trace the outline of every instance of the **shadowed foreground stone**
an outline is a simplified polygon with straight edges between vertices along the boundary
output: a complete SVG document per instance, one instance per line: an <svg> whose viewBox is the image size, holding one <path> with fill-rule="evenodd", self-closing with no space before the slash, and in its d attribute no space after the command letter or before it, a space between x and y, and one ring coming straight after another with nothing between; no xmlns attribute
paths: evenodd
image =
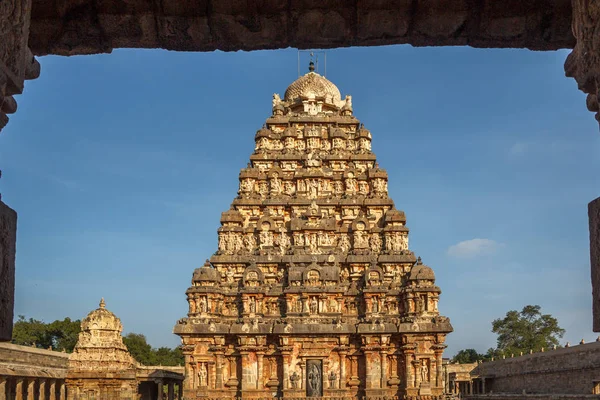
<svg viewBox="0 0 600 400"><path fill-rule="evenodd" d="M600 198L597 199L589 203L588 209L590 237L590 249L591 275L593 291L593 329L596 333L600 331Z"/></svg>
<svg viewBox="0 0 600 400"><path fill-rule="evenodd" d="M62 55L88 54L109 52L114 48L161 48L171 50L193 51L274 49L291 47L302 48L323 48L401 44L420 46L466 45L485 48L528 48L538 50L553 50L572 47L576 44L571 29L571 0L411 0L345 1L335 0L303 1L295 0L235 1L181 0L175 1L117 0L98 1L86 0L67 0L60 2L48 0L33 0L29 44L35 55L55 54Z"/></svg>
<svg viewBox="0 0 600 400"><path fill-rule="evenodd" d="M17 213L0 200L0 341L9 341L12 336L12 328L14 299L15 277L16 228L17 218Z"/></svg>

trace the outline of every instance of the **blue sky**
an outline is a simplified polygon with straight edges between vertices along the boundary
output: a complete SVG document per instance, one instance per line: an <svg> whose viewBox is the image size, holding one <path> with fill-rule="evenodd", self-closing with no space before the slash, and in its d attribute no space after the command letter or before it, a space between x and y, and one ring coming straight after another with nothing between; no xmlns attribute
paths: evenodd
<svg viewBox="0 0 600 400"><path fill-rule="evenodd" d="M180 339L171 333L174 322L188 311L184 293L193 273L216 249L220 212L227 210L237 191L239 169L245 166L254 147L254 135L270 114L272 93L282 93L297 76L297 51L289 50L243 53L182 53L143 50L119 50L109 55L40 58L43 74L18 97L19 109L0 136L0 189L4 201L19 212L17 255L16 313L48 321L65 317L82 318L105 296L107 307L121 318L126 332L144 333L153 346L176 346ZM544 312L553 314L567 331L563 342L593 341L587 219L587 203L600 195L600 137L597 125L574 81L564 77L563 65L567 52L390 46L331 50L328 54L327 76L346 94L352 95L355 115L373 132L373 151L390 176L389 191L398 208L407 212L412 248L435 271L442 293L439 309L450 318L456 331L448 337L448 357L465 347L483 351L496 344L490 321L527 304L540 304Z"/></svg>

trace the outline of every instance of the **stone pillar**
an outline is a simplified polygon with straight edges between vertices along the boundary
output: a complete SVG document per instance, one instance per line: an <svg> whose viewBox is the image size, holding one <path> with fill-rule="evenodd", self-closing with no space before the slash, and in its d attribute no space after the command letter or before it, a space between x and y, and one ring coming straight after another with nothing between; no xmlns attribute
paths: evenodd
<svg viewBox="0 0 600 400"><path fill-rule="evenodd" d="M59 384L59 400L65 400L66 398L66 388L65 383L61 381Z"/></svg>
<svg viewBox="0 0 600 400"><path fill-rule="evenodd" d="M485 384L485 378L483 377L481 378L482 382L481 389L481 394L485 394L486 393Z"/></svg>
<svg viewBox="0 0 600 400"><path fill-rule="evenodd" d="M218 389L222 389L223 387L223 369L224 365L223 358L223 354L219 353L217 354L216 355L216 388Z"/></svg>
<svg viewBox="0 0 600 400"><path fill-rule="evenodd" d="M169 382L168 385L168 400L174 400L174 382Z"/></svg>
<svg viewBox="0 0 600 400"><path fill-rule="evenodd" d="M0 376L0 400L7 400L7 378L3 376Z"/></svg>
<svg viewBox="0 0 600 400"><path fill-rule="evenodd" d="M49 400L56 400L56 381L57 380L54 379L50 380L49 391L50 391Z"/></svg>
<svg viewBox="0 0 600 400"><path fill-rule="evenodd" d="M596 332L600 332L600 198L599 198L589 203L588 208L589 223L590 243L590 253L591 269L592 289L593 315L593 330Z"/></svg>
<svg viewBox="0 0 600 400"><path fill-rule="evenodd" d="M339 385L339 389L345 389L346 387L346 354L345 352L339 352L340 364Z"/></svg>
<svg viewBox="0 0 600 400"><path fill-rule="evenodd" d="M158 380L157 382L156 380L157 388L157 400L161 400L162 398L163 388L163 384L162 380Z"/></svg>
<svg viewBox="0 0 600 400"><path fill-rule="evenodd" d="M417 359L413 361L413 363L415 371L415 377L414 375L415 383L415 387L420 387L421 379L421 365L418 359Z"/></svg>
<svg viewBox="0 0 600 400"><path fill-rule="evenodd" d="M256 389L263 389L263 366L264 354L262 353L257 353L257 374L256 385Z"/></svg>
<svg viewBox="0 0 600 400"><path fill-rule="evenodd" d="M28 378L27 383L27 400L35 400L35 385L36 381L35 378Z"/></svg>
<svg viewBox="0 0 600 400"><path fill-rule="evenodd" d="M24 378L16 378L16 392L15 399L18 400L23 400L23 388Z"/></svg>
<svg viewBox="0 0 600 400"><path fill-rule="evenodd" d="M46 400L46 396L47 384L46 379L40 379L39 390L39 400Z"/></svg>
<svg viewBox="0 0 600 400"><path fill-rule="evenodd" d="M443 369L442 365L443 361L442 356L442 351L437 351L435 352L436 360L436 387L443 387L445 386L443 380Z"/></svg>
<svg viewBox="0 0 600 400"><path fill-rule="evenodd" d="M14 318L14 313L15 263L17 216L16 212L0 201L0 255L4 255L0 260L0 341L10 341L12 337L12 322ZM2 48L2 35L0 32L0 51ZM2 63L0 59L0 76L2 75L1 68ZM0 104L1 102L1 92L0 94Z"/></svg>
<svg viewBox="0 0 600 400"><path fill-rule="evenodd" d="M289 371L290 355L286 353L282 353L283 373L283 389L285 390L290 388L289 375Z"/></svg>
<svg viewBox="0 0 600 400"><path fill-rule="evenodd" d="M388 367L387 362L387 351L382 350L380 353L381 361L381 379L380 386L382 389L387 387L387 371Z"/></svg>
<svg viewBox="0 0 600 400"><path fill-rule="evenodd" d="M410 388L414 387L414 378L412 374L412 354L406 352L405 357L405 366L406 372L405 370L406 380L406 388Z"/></svg>

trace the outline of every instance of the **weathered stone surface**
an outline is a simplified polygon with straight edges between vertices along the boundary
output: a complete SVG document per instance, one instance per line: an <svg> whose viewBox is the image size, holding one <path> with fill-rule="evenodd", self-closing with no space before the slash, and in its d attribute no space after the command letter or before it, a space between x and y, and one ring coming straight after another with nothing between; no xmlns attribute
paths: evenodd
<svg viewBox="0 0 600 400"><path fill-rule="evenodd" d="M174 400L173 393L173 384L180 384L183 380L183 367L148 367L139 365L130 354L124 343L121 334L123 329L120 319L107 309L103 298L97 309L89 313L81 322L81 331L73 353L68 356L68 366L66 376L67 400L79 400L83 398L96 398L100 400L113 400L138 398L139 393L141 400L162 398L162 384L169 384L169 395L167 400Z"/></svg>
<svg viewBox="0 0 600 400"><path fill-rule="evenodd" d="M470 373L475 379L474 386L481 389L483 385L486 393L492 392L496 394L509 393L524 393L571 395L579 395L600 394L595 392L600 372L600 341L571 347L530 354L518 357L481 363ZM485 380L484 385L480 383Z"/></svg>
<svg viewBox="0 0 600 400"><path fill-rule="evenodd" d="M0 200L0 341L10 341L12 337L12 332L14 313L15 265L16 243L17 213Z"/></svg>
<svg viewBox="0 0 600 400"><path fill-rule="evenodd" d="M588 208L590 239L590 256L591 270L592 290L593 312L593 330L596 332L600 332L600 198L599 198L589 203Z"/></svg>
<svg viewBox="0 0 600 400"><path fill-rule="evenodd" d="M0 376L14 376L64 379L66 376L69 356L65 353L6 343L0 343Z"/></svg>
<svg viewBox="0 0 600 400"><path fill-rule="evenodd" d="M448 319L438 314L439 288L435 285L435 274L409 251L405 213L397 210L388 195L386 171L380 168L371 149L371 133L354 117L351 96L343 97L335 85L312 70L288 86L283 99L275 93L272 100L272 115L255 136L256 146L247 168L240 170L238 195L227 212L222 213L217 252L192 274L192 285L186 292L189 307L187 317L180 320L174 330L182 339L186 365L185 398L296 398L315 397L334 398L364 396L368 399L385 398L439 398L443 393L442 359L445 335L453 330ZM326 26L329 2L307 2L312 9L302 15L319 29L321 34L333 38L346 28L341 25Z"/></svg>
<svg viewBox="0 0 600 400"><path fill-rule="evenodd" d="M295 47L299 48L334 47L399 44L428 45L468 45L476 47L510 47L549 50L574 47L575 42L570 28L571 14L571 0L509 0L505 1L485 0L358 0L351 2L338 0L316 1L301 1L265 0L256 2L189 0L150 2L144 0L116 1L69 0L62 2L47 0L33 0L30 45L36 55L54 54L67 55L108 52L118 47L141 48L163 48L171 50L211 51L217 49L229 51Z"/></svg>

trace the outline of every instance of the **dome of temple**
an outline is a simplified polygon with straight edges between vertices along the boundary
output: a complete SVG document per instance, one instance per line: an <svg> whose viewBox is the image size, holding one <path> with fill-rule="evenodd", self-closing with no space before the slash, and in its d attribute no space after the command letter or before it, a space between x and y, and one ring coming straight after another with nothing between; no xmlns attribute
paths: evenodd
<svg viewBox="0 0 600 400"><path fill-rule="evenodd" d="M81 321L81 331L97 330L122 331L122 325L120 319L111 312L105 308L105 303L104 299L101 299L99 307L88 314L86 318Z"/></svg>
<svg viewBox="0 0 600 400"><path fill-rule="evenodd" d="M428 280L435 281L435 276L433 270L429 267L421 263L420 256L417 263L413 268L410 273L409 280Z"/></svg>
<svg viewBox="0 0 600 400"><path fill-rule="evenodd" d="M320 98L330 98L332 103L337 105L341 100L341 94L338 88L330 81L324 77L314 72L314 68L311 63L310 72L294 81L286 90L284 97L284 101L293 102L298 99L311 97Z"/></svg>

